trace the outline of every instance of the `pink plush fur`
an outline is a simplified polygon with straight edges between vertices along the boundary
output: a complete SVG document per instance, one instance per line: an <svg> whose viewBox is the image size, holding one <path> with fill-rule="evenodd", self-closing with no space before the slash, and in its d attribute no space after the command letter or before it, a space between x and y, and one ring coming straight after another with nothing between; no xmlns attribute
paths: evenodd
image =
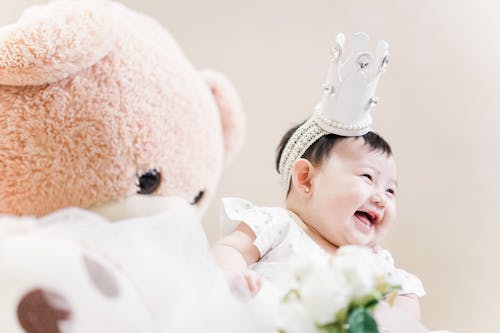
<svg viewBox="0 0 500 333"><path fill-rule="evenodd" d="M110 51L114 42L114 35L104 14L95 8L90 3L76 2L71 7L66 4L56 2L46 6L35 6L26 11L17 24L5 27L0 32L0 52L2 56L0 60L0 84L9 85L38 85L58 81L94 64Z"/></svg>
<svg viewBox="0 0 500 333"><path fill-rule="evenodd" d="M241 112L236 113L232 110L236 107L241 108L240 102L238 96L233 91L231 84L220 73L210 70L201 71L207 83L211 88L221 114L222 128L224 133L224 137L227 138L224 142L224 149L227 162L233 158L233 153L237 151L239 147L243 144L243 136L240 134L245 123L244 114Z"/></svg>
<svg viewBox="0 0 500 333"><path fill-rule="evenodd" d="M203 211L212 196L225 162L241 146L244 129L244 120L239 100L232 86L222 75L209 71L202 75L194 69L167 31L151 19L112 2L73 2L62 1L34 8L26 12L17 23L0 29L0 213L40 216L66 206L88 207L125 198L136 193L139 175L154 168L162 173L162 184L153 195L178 196L190 202L203 191L204 195L198 205Z"/></svg>

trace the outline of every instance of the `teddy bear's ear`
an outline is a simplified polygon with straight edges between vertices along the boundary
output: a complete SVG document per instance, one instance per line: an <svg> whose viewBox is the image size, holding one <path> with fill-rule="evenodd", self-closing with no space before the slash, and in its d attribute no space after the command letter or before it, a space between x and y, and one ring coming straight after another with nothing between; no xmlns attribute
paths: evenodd
<svg viewBox="0 0 500 333"><path fill-rule="evenodd" d="M243 143L245 131L245 117L242 108L241 102L236 91L230 82L220 73L210 70L203 70L201 73L210 88L219 109L223 133L225 158L226 164L230 162L232 158L241 147Z"/></svg>
<svg viewBox="0 0 500 333"><path fill-rule="evenodd" d="M73 1L60 1L41 6L34 6L25 11L16 23L0 28L0 84L7 85L38 85L58 81L94 64L111 50L114 40L114 35L105 18L97 4L91 1L87 2Z"/></svg>

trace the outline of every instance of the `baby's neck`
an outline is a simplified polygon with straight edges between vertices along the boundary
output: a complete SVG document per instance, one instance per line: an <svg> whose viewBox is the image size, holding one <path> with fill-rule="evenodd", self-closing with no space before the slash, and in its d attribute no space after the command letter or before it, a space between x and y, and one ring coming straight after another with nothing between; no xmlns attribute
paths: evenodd
<svg viewBox="0 0 500 333"><path fill-rule="evenodd" d="M327 240L315 229L307 224L304 220L300 215L300 213L290 208L286 208L291 212L293 217L296 224L300 228L319 246L328 253L335 253L338 248L337 246L331 243Z"/></svg>

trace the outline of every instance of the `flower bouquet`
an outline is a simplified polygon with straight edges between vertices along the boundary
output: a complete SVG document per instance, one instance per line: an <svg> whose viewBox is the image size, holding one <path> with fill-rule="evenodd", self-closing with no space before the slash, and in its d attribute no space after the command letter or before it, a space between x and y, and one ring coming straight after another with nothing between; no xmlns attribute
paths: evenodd
<svg viewBox="0 0 500 333"><path fill-rule="evenodd" d="M278 331L282 333L379 333L378 327L373 315L373 311L378 303L386 297L390 304L396 295L399 287L388 283L385 277L388 268L386 263L369 248L357 246L346 246L338 249L336 253L325 260L314 260L310 258L301 258L296 264L294 277L290 288L281 301L277 325Z"/></svg>

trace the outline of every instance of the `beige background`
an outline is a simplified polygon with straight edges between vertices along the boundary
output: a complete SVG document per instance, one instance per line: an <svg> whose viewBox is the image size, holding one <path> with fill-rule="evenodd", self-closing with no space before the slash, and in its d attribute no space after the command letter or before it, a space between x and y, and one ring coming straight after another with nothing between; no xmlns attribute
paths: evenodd
<svg viewBox="0 0 500 333"><path fill-rule="evenodd" d="M421 277L429 294L422 299L424 321L431 329L444 328L461 332L500 332L497 323L500 294L500 266L496 258L500 237L500 214L497 190L500 186L500 133L497 126L500 121L500 21L498 17L500 6L496 0L470 1L449 0L387 1L339 1L243 0L181 1L126 0L125 4L155 17L172 31L190 59L199 67L217 68L231 78L241 95L248 119L248 136L242 152L223 177L218 196L242 196L260 205L279 205L283 198L274 168L274 149L284 130L307 117L318 100L328 64L328 45L336 32L367 31L373 38L389 40L392 57L388 72L381 80L378 91L381 101L375 112L375 128L391 142L399 165L399 223L384 245L393 252L398 264ZM14 21L24 7L41 1L2 1L0 19L2 25ZM218 225L218 204L215 200L205 218L205 226L211 241L216 237Z"/></svg>

